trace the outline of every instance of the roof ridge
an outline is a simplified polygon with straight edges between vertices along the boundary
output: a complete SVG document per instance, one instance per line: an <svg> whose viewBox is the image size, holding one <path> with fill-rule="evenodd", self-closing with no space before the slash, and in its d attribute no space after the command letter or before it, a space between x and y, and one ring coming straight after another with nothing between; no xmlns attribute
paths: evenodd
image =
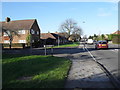
<svg viewBox="0 0 120 90"><path fill-rule="evenodd" d="M35 21L37 19L26 19L22 20L13 20L9 22L20 21L30 21L34 20ZM5 22L7 21L3 21L1 22Z"/></svg>

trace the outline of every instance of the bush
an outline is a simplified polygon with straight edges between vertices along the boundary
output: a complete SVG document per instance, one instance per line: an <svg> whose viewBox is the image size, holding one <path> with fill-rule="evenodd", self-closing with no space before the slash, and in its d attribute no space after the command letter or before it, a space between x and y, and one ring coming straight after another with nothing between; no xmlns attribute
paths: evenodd
<svg viewBox="0 0 120 90"><path fill-rule="evenodd" d="M113 35L112 42L116 44L120 44L120 35L115 34L117 35Z"/></svg>
<svg viewBox="0 0 120 90"><path fill-rule="evenodd" d="M14 43L13 42L12 47L16 48L14 47L20 47L25 48L25 44L23 43ZM4 47L9 47L9 44L2 44L3 47L6 48Z"/></svg>
<svg viewBox="0 0 120 90"><path fill-rule="evenodd" d="M33 43L32 42L32 47L36 47L36 48L40 46L41 42L42 41L37 41Z"/></svg>

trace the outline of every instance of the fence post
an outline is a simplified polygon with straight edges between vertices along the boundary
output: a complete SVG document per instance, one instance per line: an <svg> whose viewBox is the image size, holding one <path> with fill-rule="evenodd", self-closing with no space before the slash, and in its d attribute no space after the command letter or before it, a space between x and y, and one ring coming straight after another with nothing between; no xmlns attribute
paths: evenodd
<svg viewBox="0 0 120 90"><path fill-rule="evenodd" d="M53 57L53 45L51 48L51 53Z"/></svg>
<svg viewBox="0 0 120 90"><path fill-rule="evenodd" d="M45 56L46 54L46 45L44 45L45 51Z"/></svg>

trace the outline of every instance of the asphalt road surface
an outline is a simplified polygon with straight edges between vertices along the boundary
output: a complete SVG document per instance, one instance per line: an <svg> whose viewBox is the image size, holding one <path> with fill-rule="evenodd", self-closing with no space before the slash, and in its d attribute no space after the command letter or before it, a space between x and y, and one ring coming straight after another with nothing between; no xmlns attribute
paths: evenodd
<svg viewBox="0 0 120 90"><path fill-rule="evenodd" d="M91 53L97 61L104 65L104 66L112 75L118 79L119 79L118 70L119 69L118 64L119 63L118 54L119 49L118 45L110 44L109 43L109 48L107 49L103 49L97 50L94 48L94 44L92 45L86 45L87 48Z"/></svg>

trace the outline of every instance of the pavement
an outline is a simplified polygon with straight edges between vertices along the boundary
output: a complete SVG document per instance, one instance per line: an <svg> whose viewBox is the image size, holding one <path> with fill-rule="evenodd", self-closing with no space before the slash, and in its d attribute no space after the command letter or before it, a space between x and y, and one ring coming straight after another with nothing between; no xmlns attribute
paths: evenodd
<svg viewBox="0 0 120 90"><path fill-rule="evenodd" d="M59 57L64 57L70 59L72 61L72 65L71 67L66 81L65 88L114 88L114 86L113 86L105 72L101 69L99 65L94 61L93 60L89 53L85 51L83 51L85 50L81 48L83 47L79 47L82 49L78 49L80 50L79 53L67 54L59 54L53 55Z"/></svg>

